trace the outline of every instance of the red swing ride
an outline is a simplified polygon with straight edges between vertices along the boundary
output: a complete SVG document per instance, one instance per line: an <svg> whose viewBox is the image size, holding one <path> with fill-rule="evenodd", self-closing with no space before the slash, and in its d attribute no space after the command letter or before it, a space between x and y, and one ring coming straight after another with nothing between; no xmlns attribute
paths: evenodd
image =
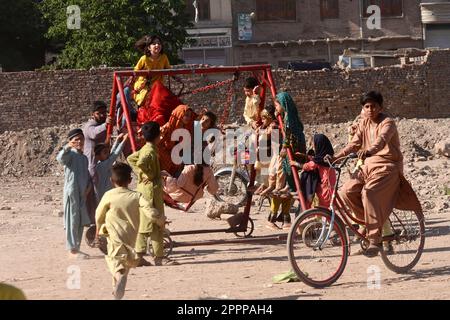
<svg viewBox="0 0 450 320"><path fill-rule="evenodd" d="M339 178L334 187L333 197L329 208L317 207L307 210L304 197L301 191L299 175L297 170L292 170L296 191L296 198L299 202L301 212L294 221L288 234L252 237L254 225L250 215L252 200L252 193L246 189L244 212L237 214L239 221L235 226L224 229L192 230L171 232L165 239L166 243L165 251L167 255L176 247L253 243L287 243L289 261L295 273L305 284L318 288L328 286L337 281L345 268L350 251L350 230L359 240L361 247L365 251L369 240L366 235L359 232L354 224L365 226L365 221L359 220L348 210L338 194ZM141 71L118 71L114 73L110 110L109 116L114 119L116 115L116 99L118 92L126 123L126 128L130 134L131 151L136 151L138 147L136 136L124 90L123 79L127 77L165 75L169 76L182 75L233 74L233 78L185 93L182 92L184 84L178 95L203 92L225 85L230 86L227 104L231 102L232 90L241 72L252 73L260 82L264 92L269 88L273 100L276 96L276 89L270 65L250 65L252 66L210 67ZM425 238L425 229L423 213L417 198L418 208L413 209L399 206L392 213L388 220L393 233L383 237L383 242L390 244L388 249L381 248L380 255L385 265L391 270L397 273L406 273L417 264L423 251ZM176 236L215 233L233 233L238 237L234 239L211 240L180 242L172 241L172 237ZM349 159L356 158L355 153L329 164L340 176L343 168ZM254 187L256 175L254 165L250 163L249 178L246 182L248 188ZM282 136L286 138L282 118L279 114L277 118ZM222 126L228 117L228 110L225 106L221 122ZM180 209L175 202L165 198L166 205ZM292 148L286 147L289 160L294 160ZM108 129L107 142L111 137L114 126L110 125ZM262 105L266 95L262 95ZM342 161L341 165L336 165L337 161ZM190 203L184 211L194 204ZM328 263L333 260L333 264Z"/></svg>
<svg viewBox="0 0 450 320"><path fill-rule="evenodd" d="M132 152L138 150L139 145L136 139L136 130L131 118L129 105L128 105L124 89L124 80L130 77L134 78L144 76L149 79L155 76L169 76L169 90L170 88L170 77L219 74L233 74L232 78L205 86L188 92L183 92L184 85L180 80L176 80L183 85L177 97L204 92L224 86L229 85L228 96L220 121L222 127L229 116L229 108L232 102L234 87L241 73L250 73L260 81L262 89L261 104L264 106L266 89L270 90L269 94L275 99L277 92L271 70L271 65L251 65L247 66L203 67L176 69L169 69L142 71L114 71L110 109L109 114L112 119L116 118L117 95L123 108L122 114L125 118L126 128L130 135L130 141ZM254 165L250 165L249 179L242 179L246 183L245 190L246 194L244 199L245 203L243 213L239 213L240 221L237 226L224 229L192 230L170 232L170 237L166 237L167 255L171 252L173 247L190 246L196 246L253 242L281 242L286 240L287 235L280 235L253 237L254 223L250 216L252 201L252 193L246 190L254 185L256 175ZM209 234L212 233L233 233L238 237L234 239L210 240L202 241L178 242L171 240L175 236L201 234ZM293 170L298 200L303 211L306 203L300 190L300 181L297 171ZM176 209L186 211L192 206L192 201L186 208L182 208L165 196L165 204ZM278 119L283 137L285 136L282 118L278 115ZM107 142L109 141L114 129L112 124L108 128ZM292 150L288 147L288 156L292 161L293 157Z"/></svg>

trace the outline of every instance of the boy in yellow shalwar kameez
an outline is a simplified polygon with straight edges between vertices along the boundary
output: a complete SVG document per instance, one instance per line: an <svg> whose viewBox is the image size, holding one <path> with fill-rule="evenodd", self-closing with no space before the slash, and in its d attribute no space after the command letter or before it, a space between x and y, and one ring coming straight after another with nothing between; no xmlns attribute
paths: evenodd
<svg viewBox="0 0 450 320"><path fill-rule="evenodd" d="M116 299L121 299L124 294L128 272L130 268L136 267L139 260L134 248L139 228L141 214L164 229L165 222L165 218L163 214L152 208L150 203L139 193L128 189L128 186L131 182L131 167L123 163L118 163L113 166L111 178L114 188L104 194L96 210L96 215L97 235L104 235L107 239L107 249L108 253L105 257L108 267L113 277L113 294Z"/></svg>
<svg viewBox="0 0 450 320"><path fill-rule="evenodd" d="M164 215L163 187L157 145L160 139L160 125L156 122L148 122L141 127L142 133L147 143L138 151L130 155L127 160L138 178L137 191L141 193L146 200L150 202L153 208L157 210L160 214ZM147 250L147 239L151 238L153 250L155 256L154 260L155 266L166 265L174 265L179 263L164 257L164 229L154 223L145 216L141 214L141 219L138 237L136 243L136 251L140 257L138 266L149 266L152 264L143 258Z"/></svg>

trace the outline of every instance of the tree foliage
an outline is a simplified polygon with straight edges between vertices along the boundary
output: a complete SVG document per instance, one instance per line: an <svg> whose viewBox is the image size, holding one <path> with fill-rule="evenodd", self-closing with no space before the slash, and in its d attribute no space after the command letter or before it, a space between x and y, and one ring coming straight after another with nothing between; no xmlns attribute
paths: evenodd
<svg viewBox="0 0 450 320"><path fill-rule="evenodd" d="M45 27L37 3L30 0L0 0L0 64L4 71L12 71L31 70L38 67L44 63L45 49L45 38L44 40Z"/></svg>
<svg viewBox="0 0 450 320"><path fill-rule="evenodd" d="M171 63L176 63L178 59L178 54L186 40L187 35L186 28L191 26L189 19L185 11L185 0L44 0L41 4L41 10L49 26L46 36L55 44L62 44L63 48L58 56L56 68L79 68L84 69L104 65L115 67L120 66L133 66L142 54L134 48L134 44L141 36L154 34L158 35L163 39L165 51L168 55ZM77 5L80 9L80 29L68 29L67 24L68 16L67 7L71 5Z"/></svg>

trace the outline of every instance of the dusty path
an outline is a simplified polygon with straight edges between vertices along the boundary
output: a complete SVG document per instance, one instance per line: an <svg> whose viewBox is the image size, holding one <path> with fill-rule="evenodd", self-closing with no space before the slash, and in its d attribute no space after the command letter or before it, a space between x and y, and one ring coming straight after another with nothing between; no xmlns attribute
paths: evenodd
<svg viewBox="0 0 450 320"><path fill-rule="evenodd" d="M334 286L323 290L312 289L301 283L271 284L272 276L290 269L284 245L222 245L203 247L190 247L176 248L172 257L180 262L181 266L140 268L132 271L128 284L125 299L205 299L209 298L234 299L450 299L450 212L443 213L427 216L427 234L426 247L423 257L413 272L407 275L397 275L385 268L380 258L370 259L360 256L351 256L344 274ZM68 260L64 246L64 233L62 227L62 218L56 214L61 207L62 178L35 178L29 181L3 178L0 185L0 218L0 281L5 281L22 288L30 299L111 299L110 277L100 251L88 248L83 244L83 249L93 257L86 261ZM185 230L203 228L221 228L226 222L209 220L203 215L204 203L197 203L194 208L197 212L188 214L168 210L167 214L173 222L171 230ZM381 289L367 289L367 268L372 265L379 267L381 272ZM67 284L71 270L79 270L81 274L81 289L68 289ZM254 216L256 224L255 236L271 234L264 226L265 213ZM177 237L176 241L221 238L233 238L233 235L216 235Z"/></svg>

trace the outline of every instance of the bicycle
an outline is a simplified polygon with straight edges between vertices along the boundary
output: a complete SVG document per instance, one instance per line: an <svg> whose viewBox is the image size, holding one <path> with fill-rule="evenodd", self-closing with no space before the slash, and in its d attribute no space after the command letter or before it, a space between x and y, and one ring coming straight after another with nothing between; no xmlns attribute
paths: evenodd
<svg viewBox="0 0 450 320"><path fill-rule="evenodd" d="M330 207L326 208L317 207L301 213L295 220L288 235L287 245L289 260L292 267L297 276L306 284L315 288L321 288L329 286L338 280L345 268L350 252L350 237L348 231L351 230L360 240L362 249L366 248L369 241L367 237L359 232L351 221L359 225L365 226L365 222L359 220L351 214L338 194L338 187L343 167L347 164L348 160L357 158L357 154L350 154L349 156L343 157L329 164L337 173L336 181L332 195ZM423 251L425 240L425 230L424 217L422 212L398 210L394 209L389 218L389 222L393 231L392 235L382 237L383 243L389 244L389 251L382 245L379 251L383 262L387 268L396 273L406 273L417 264ZM343 159L341 165L335 164Z"/></svg>
<svg viewBox="0 0 450 320"><path fill-rule="evenodd" d="M248 169L248 166L250 162L250 152L248 148L248 140L250 136L249 134L243 134L243 141L237 142L240 144L239 148L234 146L230 149L231 154L233 154L233 162L232 166L226 166L215 171L214 175L219 185L219 189L215 196L216 200L229 202L240 206L244 206L247 200L247 187L250 180L250 173Z"/></svg>

